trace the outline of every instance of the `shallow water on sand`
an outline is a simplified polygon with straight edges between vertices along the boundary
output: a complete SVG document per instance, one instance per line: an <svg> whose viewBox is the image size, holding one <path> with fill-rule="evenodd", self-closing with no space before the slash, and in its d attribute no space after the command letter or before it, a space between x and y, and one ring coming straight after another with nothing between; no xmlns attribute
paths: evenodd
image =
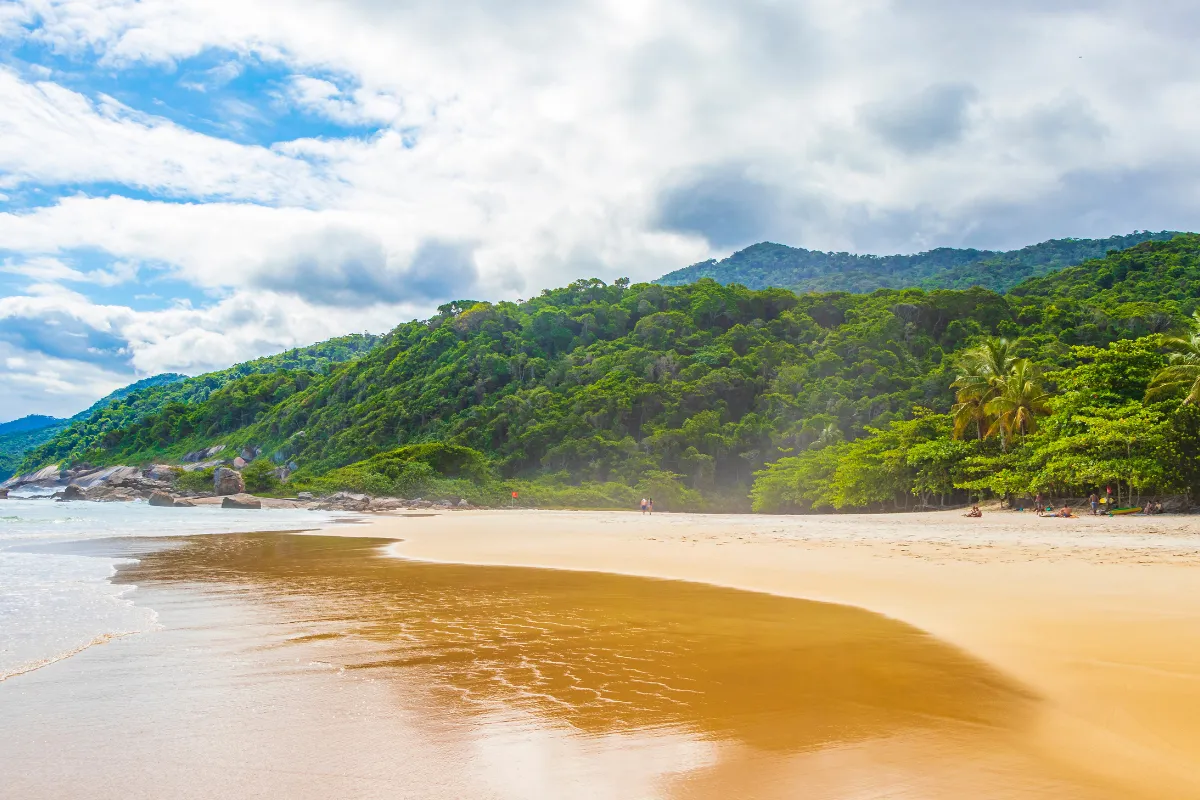
<svg viewBox="0 0 1200 800"><path fill-rule="evenodd" d="M92 544L141 561L118 570L117 585L137 585L161 613L163 631L108 645L1 687L0 774L21 764L19 796L139 797L172 796L636 798L781 797L1114 797L1085 777L1065 773L1025 743L1040 701L986 665L908 625L858 609L686 583L577 572L426 564L386 557L378 540L272 534L194 536L148 553L146 540ZM35 742L52 742L68 758L22 763ZM129 758L138 748L150 761Z"/></svg>

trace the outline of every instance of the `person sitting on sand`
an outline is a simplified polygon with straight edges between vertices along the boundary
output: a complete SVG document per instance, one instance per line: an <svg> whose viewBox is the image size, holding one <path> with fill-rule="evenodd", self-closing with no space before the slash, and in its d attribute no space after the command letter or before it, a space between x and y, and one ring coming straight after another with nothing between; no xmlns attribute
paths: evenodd
<svg viewBox="0 0 1200 800"><path fill-rule="evenodd" d="M1071 510L1069 506L1064 506L1055 516L1063 518L1070 518L1073 516Z"/></svg>
<svg viewBox="0 0 1200 800"><path fill-rule="evenodd" d="M978 505L973 505L972 510L963 516L973 518L978 518L982 517L982 513Z"/></svg>
<svg viewBox="0 0 1200 800"><path fill-rule="evenodd" d="M1154 502L1154 511L1155 515L1163 513L1163 507L1161 502Z"/></svg>

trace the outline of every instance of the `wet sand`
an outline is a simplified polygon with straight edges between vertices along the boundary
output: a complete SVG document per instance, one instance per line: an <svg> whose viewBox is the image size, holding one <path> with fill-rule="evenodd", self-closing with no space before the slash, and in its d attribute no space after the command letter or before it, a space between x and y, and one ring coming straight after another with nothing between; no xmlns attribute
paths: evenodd
<svg viewBox="0 0 1200 800"><path fill-rule="evenodd" d="M1089 784L1120 797L1200 798L1200 521L1189 517L1046 519L1014 513L989 513L980 521L952 514L815 517L712 516L520 511L452 513L426 519L381 518L369 527L355 526L349 534L404 539L390 549L398 556L444 562L558 568L677 579L841 604L872 611L929 633L985 664L1033 698L1031 717L1018 736L1043 765L1051 763ZM1087 796L1068 792L1045 794L1034 786L1019 788L1020 770L998 767L982 796ZM828 760L811 757L774 765L798 785L824 785L814 771ZM945 768L944 759L906 752L899 761L935 771ZM848 760L844 775L860 774L851 756L839 751Z"/></svg>

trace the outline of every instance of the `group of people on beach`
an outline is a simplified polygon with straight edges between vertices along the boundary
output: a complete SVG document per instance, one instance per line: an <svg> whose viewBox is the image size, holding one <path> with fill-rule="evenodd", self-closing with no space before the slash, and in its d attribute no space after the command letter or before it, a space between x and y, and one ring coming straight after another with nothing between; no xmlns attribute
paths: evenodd
<svg viewBox="0 0 1200 800"><path fill-rule="evenodd" d="M1105 497L1101 499L1095 491L1088 496L1088 502L1092 516L1102 516L1107 511L1110 515L1117 510L1115 501L1111 487L1106 487ZM1068 518L1073 516L1069 505L1065 505L1057 513L1040 492L1035 496L1034 505L1035 511L1038 516L1051 516ZM1121 509L1121 513L1132 513L1138 510L1147 515L1159 514L1163 513L1162 502L1148 501L1143 508L1132 507L1128 509Z"/></svg>
<svg viewBox="0 0 1200 800"><path fill-rule="evenodd" d="M652 498L642 498L640 505L640 509L643 514L653 514L654 502Z"/></svg>

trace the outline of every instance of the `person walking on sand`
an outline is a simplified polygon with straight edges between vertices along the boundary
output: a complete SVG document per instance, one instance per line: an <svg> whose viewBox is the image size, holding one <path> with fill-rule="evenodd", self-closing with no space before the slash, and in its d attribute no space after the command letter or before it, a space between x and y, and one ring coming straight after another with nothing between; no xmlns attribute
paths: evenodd
<svg viewBox="0 0 1200 800"><path fill-rule="evenodd" d="M654 507L654 502L652 497L648 499L648 503L647 507L648 511L652 516Z"/></svg>
<svg viewBox="0 0 1200 800"><path fill-rule="evenodd" d="M647 498L641 499L640 507L642 514L646 514L648 509Z"/></svg>
<svg viewBox="0 0 1200 800"><path fill-rule="evenodd" d="M1044 505L1042 493L1038 492L1035 498L1035 502L1036 512L1039 517L1043 515L1044 511Z"/></svg>
<svg viewBox="0 0 1200 800"><path fill-rule="evenodd" d="M1093 516L1099 515L1099 499L1096 493L1092 492L1089 497L1089 502Z"/></svg>

